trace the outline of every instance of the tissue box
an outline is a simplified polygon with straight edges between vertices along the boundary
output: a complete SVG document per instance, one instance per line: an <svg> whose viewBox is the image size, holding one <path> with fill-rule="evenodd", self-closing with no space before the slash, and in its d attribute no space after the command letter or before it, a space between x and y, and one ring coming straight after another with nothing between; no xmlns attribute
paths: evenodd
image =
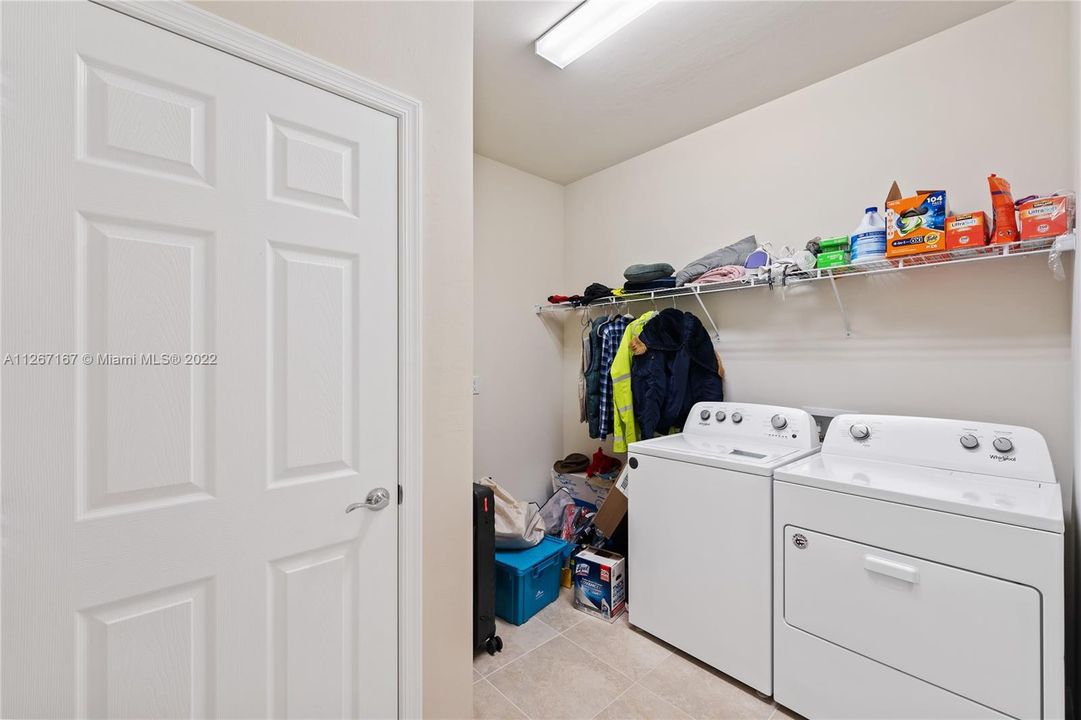
<svg viewBox="0 0 1081 720"><path fill-rule="evenodd" d="M618 618L626 610L626 562L624 557L617 552L595 549L584 549L573 558L575 607L586 613L610 622Z"/></svg>
<svg viewBox="0 0 1081 720"><path fill-rule="evenodd" d="M918 195L888 201L886 207L886 257L895 257L927 252L939 252L945 250L946 192L939 190L932 191L918 191Z"/></svg>

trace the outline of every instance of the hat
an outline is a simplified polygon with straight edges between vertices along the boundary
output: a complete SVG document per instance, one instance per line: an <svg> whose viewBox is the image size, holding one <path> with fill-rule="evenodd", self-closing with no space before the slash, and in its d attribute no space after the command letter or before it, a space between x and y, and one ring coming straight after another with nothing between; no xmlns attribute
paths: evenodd
<svg viewBox="0 0 1081 720"><path fill-rule="evenodd" d="M590 460L586 455L579 453L573 453L568 455L565 459L554 462L553 469L558 473L563 474L581 472L587 469L590 464Z"/></svg>

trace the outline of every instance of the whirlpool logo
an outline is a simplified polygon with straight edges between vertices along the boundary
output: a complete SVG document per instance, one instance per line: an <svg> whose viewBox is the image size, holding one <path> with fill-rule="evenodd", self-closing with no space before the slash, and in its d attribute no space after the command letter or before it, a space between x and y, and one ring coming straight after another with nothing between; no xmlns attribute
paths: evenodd
<svg viewBox="0 0 1081 720"><path fill-rule="evenodd" d="M994 461L1003 462L1016 462L1017 458L1012 456L996 455L992 454L988 457Z"/></svg>

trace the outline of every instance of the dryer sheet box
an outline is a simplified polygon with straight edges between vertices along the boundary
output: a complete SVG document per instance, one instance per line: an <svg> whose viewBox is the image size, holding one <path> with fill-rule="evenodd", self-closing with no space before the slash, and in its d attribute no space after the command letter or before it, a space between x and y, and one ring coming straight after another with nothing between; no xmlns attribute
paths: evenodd
<svg viewBox="0 0 1081 720"><path fill-rule="evenodd" d="M618 553L599 549L586 549L579 552L573 559L575 608L611 623L626 611L626 559Z"/></svg>

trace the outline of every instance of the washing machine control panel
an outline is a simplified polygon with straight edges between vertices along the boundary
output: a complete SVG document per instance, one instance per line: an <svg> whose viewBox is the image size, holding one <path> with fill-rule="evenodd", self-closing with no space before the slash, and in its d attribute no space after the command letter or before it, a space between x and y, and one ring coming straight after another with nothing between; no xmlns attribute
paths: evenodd
<svg viewBox="0 0 1081 720"><path fill-rule="evenodd" d="M739 449L740 441L755 447L778 445L788 449L812 449L819 446L817 430L813 417L804 410L778 406L720 402L703 402L695 405L690 412L683 430L684 434Z"/></svg>
<svg viewBox="0 0 1081 720"><path fill-rule="evenodd" d="M1045 440L1039 432L1025 427L967 421L912 417L850 414L838 416L829 427L823 445L823 453L911 464L961 472L967 472L1044 482L1055 482L1050 456Z"/></svg>

